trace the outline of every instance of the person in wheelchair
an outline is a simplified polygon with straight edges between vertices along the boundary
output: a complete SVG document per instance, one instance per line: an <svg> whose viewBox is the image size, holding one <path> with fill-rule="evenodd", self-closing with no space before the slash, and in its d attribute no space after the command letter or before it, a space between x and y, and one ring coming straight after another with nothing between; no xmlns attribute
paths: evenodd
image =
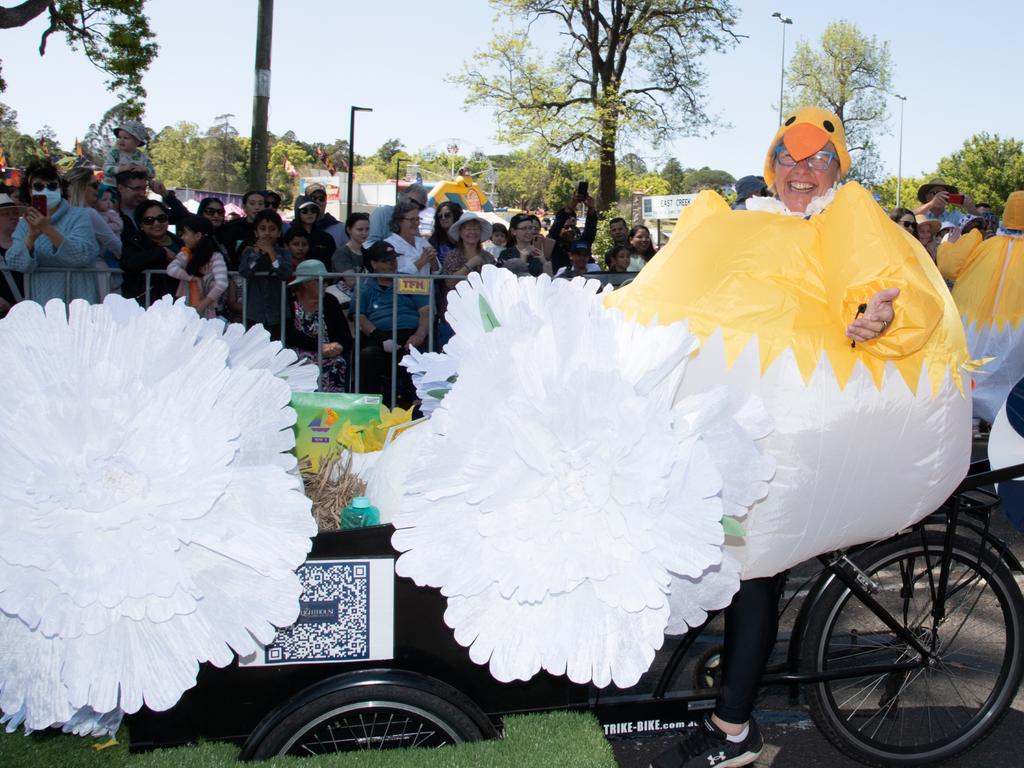
<svg viewBox="0 0 1024 768"><path fill-rule="evenodd" d="M761 677L776 640L778 625L777 606L785 572L774 576L744 579L726 612L721 687L713 714L704 718L700 727L653 760L652 768L731 768L753 764L763 749L763 740L752 712ZM799 117L803 110L781 126L768 152L766 177L773 180L774 198L756 198L756 210L809 217L827 208L840 179L849 171L850 161L840 120L834 115L813 122ZM857 318L848 325L846 333L852 344L872 341L885 333L894 318L894 304L900 289L893 287L876 291Z"/></svg>

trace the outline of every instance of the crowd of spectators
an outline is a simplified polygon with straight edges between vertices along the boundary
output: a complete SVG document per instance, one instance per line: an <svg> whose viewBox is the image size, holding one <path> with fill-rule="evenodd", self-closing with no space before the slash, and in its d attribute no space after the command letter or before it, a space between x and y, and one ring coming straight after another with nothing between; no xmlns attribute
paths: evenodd
<svg viewBox="0 0 1024 768"><path fill-rule="evenodd" d="M320 364L322 389L390 393L393 366L411 347L440 349L452 334L443 317L448 293L466 276L491 263L519 274L572 278L599 272L636 273L658 253L649 228L616 217L607 222L609 246L597 260L593 252L599 220L591 197L577 193L546 222L530 212L515 214L508 223L496 222L445 200L431 210L427 191L420 183L406 187L394 204L351 214L342 224L328 212L326 190L312 183L295 199L292 221L282 220L279 193L252 189L242 197L243 216L227 221L225 202L215 196L200 200L195 215L140 162L139 126L118 127L118 151L102 181L93 169L77 167L64 174L45 161L27 167L19 189L0 188L0 315L26 296L41 303L51 298L97 300L114 291L146 305L167 294L182 297L204 317L263 325L272 336ZM939 242L954 240L974 227L993 235L999 222L991 208L936 178L919 189L917 209L894 209L892 219L914 236L934 258ZM429 294L396 294L392 277L359 277L368 273L443 277L430 283ZM737 181L734 208L745 208L750 197L770 195L762 177L750 175ZM415 392L399 367L398 404L410 404ZM356 345L359 349L360 381L354 378Z"/></svg>

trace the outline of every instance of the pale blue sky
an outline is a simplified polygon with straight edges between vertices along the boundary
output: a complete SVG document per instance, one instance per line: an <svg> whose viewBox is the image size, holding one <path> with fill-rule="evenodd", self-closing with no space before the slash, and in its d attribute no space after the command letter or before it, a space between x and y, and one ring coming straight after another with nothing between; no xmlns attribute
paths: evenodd
<svg viewBox="0 0 1024 768"><path fill-rule="evenodd" d="M1021 38L1024 34L1024 3L992 2L975 5L958 2L826 2L807 0L742 2L738 32L747 36L733 52L706 58L711 110L733 126L712 137L678 140L665 149L635 148L654 166L673 154L685 166L722 168L737 176L760 171L765 147L776 127L782 27L770 14L777 9L795 20L786 35L787 57L797 39L817 39L827 23L842 17L892 45L895 91L907 95L902 168L909 175L932 169L938 158L959 148L968 136L982 131L1017 137L1024 135L1019 84ZM485 111L463 112L460 90L443 79L491 38L493 10L484 0L449 0L445 2L276 0L270 126L276 134L291 129L305 140L324 141L347 136L350 104L372 107L374 112L357 116L356 151L370 152L390 137L399 137L410 151L432 146L442 151L449 138L457 138L463 150L500 151L493 139L492 116ZM146 122L157 129L185 118L206 128L218 113L235 113L235 126L247 135L251 119L256 0L151 0L146 4L162 50L144 79L148 96ZM42 20L23 29L0 32L3 67L9 90L0 99L18 111L21 130L32 133L49 123L67 147L115 101L103 86L104 75L54 37L43 60L36 53ZM896 173L899 105L892 99L890 133L879 143L884 164ZM535 39L555 43L554 33L539 31Z"/></svg>

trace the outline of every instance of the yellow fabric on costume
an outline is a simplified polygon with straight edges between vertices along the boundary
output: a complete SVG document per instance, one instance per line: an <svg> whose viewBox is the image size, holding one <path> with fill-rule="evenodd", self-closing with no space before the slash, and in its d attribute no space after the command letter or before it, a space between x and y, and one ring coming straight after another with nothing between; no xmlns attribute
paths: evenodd
<svg viewBox="0 0 1024 768"><path fill-rule="evenodd" d="M897 368L911 392L915 392L924 365L934 393L948 371L962 392L961 365L968 359L962 326L938 271L916 241L892 223L871 196L856 182L842 186L826 210L808 219L758 211L732 211L718 194L705 191L683 212L670 241L630 284L606 297L606 305L621 309L626 315L645 323L656 316L662 324L685 318L703 343L721 327L729 365L756 335L763 373L785 349L791 349L806 383L823 355L827 355L841 388L845 386L857 361L866 367L879 388L887 361ZM878 339L852 346L844 331L856 316L858 307L880 289L900 287L893 322Z"/></svg>
<svg viewBox="0 0 1024 768"><path fill-rule="evenodd" d="M702 346L690 360L676 396L679 401L715 390L758 396L773 426L760 443L760 448L778 462L767 496L753 506L744 521L745 537L728 547L741 563L742 578L768 577L820 553L884 538L922 518L943 503L969 468L971 401L961 366L968 361L963 325L938 271L919 242L893 223L862 186L852 182L839 189L825 210L808 218L760 210L731 211L717 194L704 192L683 214L670 241L630 284L604 297L607 304L638 320L665 323L686 319ZM892 324L876 339L853 346L844 333L862 304L883 288L899 287Z"/></svg>
<svg viewBox="0 0 1024 768"><path fill-rule="evenodd" d="M991 362L972 374L974 381L973 400L974 416L989 422L994 421L1011 389L1024 374L1024 266L1024 239L1020 236L1000 235L984 240L980 232L974 230L953 243L939 244L938 261L944 275L955 281L952 295L962 319L971 356L975 358L991 358ZM1024 204L1024 193L1013 193L1011 202ZM1007 212L1014 222L1021 212L1007 205Z"/></svg>
<svg viewBox="0 0 1024 768"><path fill-rule="evenodd" d="M1016 328L1024 317L1024 237L996 236L984 241L979 230L974 230L953 243L941 243L938 250L939 265L943 275L954 281L953 298L966 323L979 325L988 324L1001 331L1006 325Z"/></svg>

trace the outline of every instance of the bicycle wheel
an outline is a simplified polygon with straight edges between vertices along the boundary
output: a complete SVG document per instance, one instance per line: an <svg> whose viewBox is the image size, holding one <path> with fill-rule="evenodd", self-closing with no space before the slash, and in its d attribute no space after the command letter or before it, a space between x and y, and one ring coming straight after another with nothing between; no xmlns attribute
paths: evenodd
<svg viewBox="0 0 1024 768"><path fill-rule="evenodd" d="M816 725L837 748L855 759L875 766L910 766L937 763L964 752L986 736L1008 710L1024 672L1022 655L1024 599L1011 573L997 556L987 549L979 556L977 543L957 536L954 541L944 621L936 625L932 617L943 546L942 532L918 530L861 552L851 558L878 587L873 596L901 623L933 651L933 663L912 670L847 678L805 686L811 713ZM832 581L810 618L801 651L805 670L820 672L918 660L919 656L838 580Z"/></svg>
<svg viewBox="0 0 1024 768"><path fill-rule="evenodd" d="M433 694L404 686L379 684L343 689L316 699L290 715L275 726L254 750L252 757L258 760L280 755L305 756L341 752L392 749L406 747L433 748L483 739L484 735L471 718L457 706Z"/></svg>

